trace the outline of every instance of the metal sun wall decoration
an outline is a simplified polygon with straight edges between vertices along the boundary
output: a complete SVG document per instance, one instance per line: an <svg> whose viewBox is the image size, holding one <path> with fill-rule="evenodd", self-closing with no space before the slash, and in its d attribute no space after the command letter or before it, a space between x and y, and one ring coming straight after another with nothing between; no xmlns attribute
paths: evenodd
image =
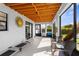
<svg viewBox="0 0 79 59"><path fill-rule="evenodd" d="M21 18L17 16L16 18L16 22L18 27L22 27L23 26L23 22L22 18Z"/></svg>

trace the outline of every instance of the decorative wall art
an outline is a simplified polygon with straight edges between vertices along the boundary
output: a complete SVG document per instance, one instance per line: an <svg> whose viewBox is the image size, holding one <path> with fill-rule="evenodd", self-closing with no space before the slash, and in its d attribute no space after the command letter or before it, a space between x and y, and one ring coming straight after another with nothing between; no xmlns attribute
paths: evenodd
<svg viewBox="0 0 79 59"><path fill-rule="evenodd" d="M22 27L23 26L23 22L22 18L21 18L17 16L16 18L16 22L18 27Z"/></svg>

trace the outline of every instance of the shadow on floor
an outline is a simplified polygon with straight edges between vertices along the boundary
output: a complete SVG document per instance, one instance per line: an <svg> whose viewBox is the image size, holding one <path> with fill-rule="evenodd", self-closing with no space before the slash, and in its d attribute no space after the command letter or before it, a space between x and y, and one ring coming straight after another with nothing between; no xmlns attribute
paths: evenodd
<svg viewBox="0 0 79 59"><path fill-rule="evenodd" d="M49 54L47 53L51 51L51 46L47 46L39 48L37 48L43 38L39 37L37 38L36 38L33 40L35 41L30 44L28 43L24 48L22 51L22 52L17 53L15 56L32 56L38 53L44 52L42 53L47 54Z"/></svg>

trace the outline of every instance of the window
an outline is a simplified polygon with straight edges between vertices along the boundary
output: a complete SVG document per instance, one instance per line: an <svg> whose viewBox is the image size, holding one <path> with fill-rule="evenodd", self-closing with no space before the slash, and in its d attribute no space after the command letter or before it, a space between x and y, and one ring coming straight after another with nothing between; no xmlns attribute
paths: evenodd
<svg viewBox="0 0 79 59"><path fill-rule="evenodd" d="M0 31L6 31L7 29L7 14L2 12L0 12Z"/></svg>
<svg viewBox="0 0 79 59"><path fill-rule="evenodd" d="M41 24L42 33L45 33L46 25L45 24Z"/></svg>
<svg viewBox="0 0 79 59"><path fill-rule="evenodd" d="M60 24L60 32L62 39L62 41L74 39L73 32L74 34L74 17L73 19L74 14L73 11L74 13L74 8L72 7L74 7L72 3L71 7L70 5L68 9L65 9L67 10L63 13L62 14L60 17L61 17L60 21L61 19Z"/></svg>

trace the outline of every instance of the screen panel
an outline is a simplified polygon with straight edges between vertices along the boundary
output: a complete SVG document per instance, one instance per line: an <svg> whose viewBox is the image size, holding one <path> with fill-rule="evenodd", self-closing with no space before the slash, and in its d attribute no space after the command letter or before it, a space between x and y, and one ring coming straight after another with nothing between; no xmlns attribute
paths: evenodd
<svg viewBox="0 0 79 59"><path fill-rule="evenodd" d="M76 5L76 16L77 14L76 23L76 48L79 52L79 3L77 4Z"/></svg>
<svg viewBox="0 0 79 59"><path fill-rule="evenodd" d="M74 17L73 19L74 13L73 14L74 10L74 6L72 4L61 16L61 26L60 24L61 28L61 31L62 41L74 39L73 32L74 34Z"/></svg>

